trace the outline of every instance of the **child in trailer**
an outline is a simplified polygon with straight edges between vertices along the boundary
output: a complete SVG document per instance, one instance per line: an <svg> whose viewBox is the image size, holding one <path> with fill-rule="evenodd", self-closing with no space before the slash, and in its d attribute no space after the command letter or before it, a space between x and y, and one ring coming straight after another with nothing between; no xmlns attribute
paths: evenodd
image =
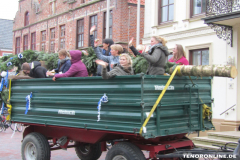
<svg viewBox="0 0 240 160"><path fill-rule="evenodd" d="M174 62L181 65L189 65L189 63L187 59L186 58L185 52L184 51L182 45L178 44L176 44L174 49L173 50L173 56L170 60L169 58L169 62Z"/></svg>
<svg viewBox="0 0 240 160"><path fill-rule="evenodd" d="M67 72L71 66L71 62L70 55L65 49L63 49L59 51L58 56L59 58L57 68L52 70L53 71L48 71L47 74L49 76L54 76L56 74L61 74Z"/></svg>
<svg viewBox="0 0 240 160"><path fill-rule="evenodd" d="M71 60L71 64L72 64L68 71L62 74L58 74L54 75L55 76L51 79L54 81L58 78L67 77L88 77L88 74L87 69L85 65L81 60L82 52L78 50L71 50L73 51L68 51L70 52Z"/></svg>
<svg viewBox="0 0 240 160"><path fill-rule="evenodd" d="M116 64L114 65L112 70L108 72L107 71L107 63L101 60L96 60L96 63L102 66L102 77L103 79L107 79L112 78L116 76L131 75L133 75L134 74L132 66L132 62L131 58L128 54L124 53L119 56L120 62L120 64Z"/></svg>

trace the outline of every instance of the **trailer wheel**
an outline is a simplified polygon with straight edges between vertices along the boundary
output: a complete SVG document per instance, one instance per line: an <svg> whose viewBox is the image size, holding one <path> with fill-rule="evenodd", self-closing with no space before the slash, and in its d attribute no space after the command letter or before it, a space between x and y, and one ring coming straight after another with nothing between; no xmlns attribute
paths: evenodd
<svg viewBox="0 0 240 160"><path fill-rule="evenodd" d="M138 147L133 144L129 142L122 142L115 144L108 152L105 160L146 160L146 159L143 153Z"/></svg>
<svg viewBox="0 0 240 160"><path fill-rule="evenodd" d="M75 145L77 145L77 147L75 147L75 150L78 157L82 160L96 160L101 156L102 152L101 147L101 143L92 144L86 143L75 142Z"/></svg>
<svg viewBox="0 0 240 160"><path fill-rule="evenodd" d="M45 136L41 134L36 132L33 132L29 134L23 139L21 150L22 158L24 160L50 160L51 155L50 148L49 144Z"/></svg>

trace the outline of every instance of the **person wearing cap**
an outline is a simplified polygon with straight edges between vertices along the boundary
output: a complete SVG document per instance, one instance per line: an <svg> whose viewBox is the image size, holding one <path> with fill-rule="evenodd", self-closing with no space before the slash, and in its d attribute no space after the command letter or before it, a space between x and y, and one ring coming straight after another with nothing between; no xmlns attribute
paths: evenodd
<svg viewBox="0 0 240 160"><path fill-rule="evenodd" d="M101 54L105 56L111 56L111 48L110 48L112 44L113 46L114 42L112 39L104 39L102 45L104 47L100 48L99 49ZM90 43L92 47L93 49L94 47L94 38L95 38L93 34L93 33L96 29L96 26L95 25L91 27L90 32ZM101 71L102 69L101 65L98 65L97 70L97 76L101 76ZM107 69L110 70L110 68L108 65ZM98 41L97 39L96 41Z"/></svg>

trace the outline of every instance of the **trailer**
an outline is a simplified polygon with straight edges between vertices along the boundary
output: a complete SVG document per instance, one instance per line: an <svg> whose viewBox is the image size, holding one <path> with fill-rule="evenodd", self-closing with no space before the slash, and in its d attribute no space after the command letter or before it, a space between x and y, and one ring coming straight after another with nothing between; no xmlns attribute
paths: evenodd
<svg viewBox="0 0 240 160"><path fill-rule="evenodd" d="M211 94L211 77L201 77L203 78L185 76L173 78L170 85L169 80L170 76L150 75L139 74L131 76L119 76L108 80L104 80L100 77L61 78L54 82L50 79L26 79L12 80L10 87L10 102L12 106L11 116L11 120L16 123L21 123L26 127L23 133L22 149L21 150L23 160L49 160L51 156L51 151L59 149L65 149L74 147L78 156L82 160L93 160L98 159L101 155L102 151L107 151L106 142L113 144L106 156L106 160L146 160L142 150L149 151L149 159L165 158L160 156L176 153L176 150L189 150L194 148L193 142L185 136L188 133L214 129L211 118L207 117L203 118L203 104L210 106L213 101ZM159 94L163 92L165 87L166 91L159 103L156 103L157 98L159 101ZM173 157L180 157L175 154ZM28 101L26 106L26 96ZM152 109L154 105L156 109Z"/></svg>

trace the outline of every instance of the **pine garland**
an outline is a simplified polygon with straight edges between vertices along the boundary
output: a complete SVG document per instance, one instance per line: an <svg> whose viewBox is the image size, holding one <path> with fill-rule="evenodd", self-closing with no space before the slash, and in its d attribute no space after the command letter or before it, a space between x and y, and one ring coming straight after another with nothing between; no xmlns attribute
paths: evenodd
<svg viewBox="0 0 240 160"><path fill-rule="evenodd" d="M95 61L96 61L97 57L92 47L90 47L87 49L88 55L86 55L82 54L82 61L85 65L87 69L89 75L96 73L97 69L97 65Z"/></svg>
<svg viewBox="0 0 240 160"><path fill-rule="evenodd" d="M145 73L145 75L149 64L148 62L144 57L140 56L135 56L137 57L132 57L133 65L132 63L133 70L134 68L134 73L136 74L141 73Z"/></svg>

